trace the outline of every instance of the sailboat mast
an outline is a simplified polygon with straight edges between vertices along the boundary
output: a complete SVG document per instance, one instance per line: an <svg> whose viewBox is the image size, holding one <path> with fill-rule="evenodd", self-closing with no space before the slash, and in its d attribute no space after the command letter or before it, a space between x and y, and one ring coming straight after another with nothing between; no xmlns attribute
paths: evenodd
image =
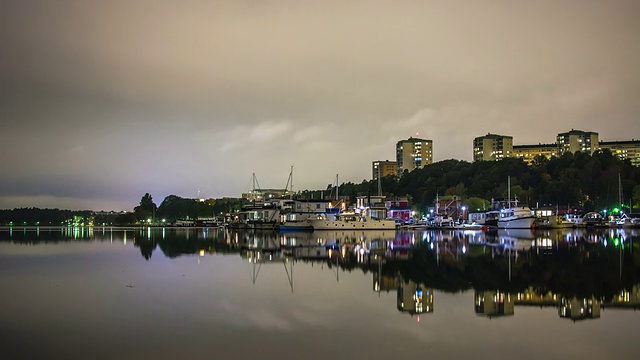
<svg viewBox="0 0 640 360"><path fill-rule="evenodd" d="M618 178L619 182L618 186L619 188L619 200L620 208L622 208L622 194L621 181L620 172Z"/></svg>
<svg viewBox="0 0 640 360"><path fill-rule="evenodd" d="M510 188L511 190L510 181L510 176L508 176L508 208L511 208L511 203Z"/></svg>

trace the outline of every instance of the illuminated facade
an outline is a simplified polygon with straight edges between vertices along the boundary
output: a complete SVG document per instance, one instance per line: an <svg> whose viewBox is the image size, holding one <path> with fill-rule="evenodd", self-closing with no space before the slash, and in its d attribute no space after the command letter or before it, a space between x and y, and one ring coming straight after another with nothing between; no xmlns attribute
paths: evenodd
<svg viewBox="0 0 640 360"><path fill-rule="evenodd" d="M588 132L572 129L571 131L564 133L557 134L557 139L558 157L568 152L572 153L579 152L583 152L592 155L599 147L599 135L595 132Z"/></svg>
<svg viewBox="0 0 640 360"><path fill-rule="evenodd" d="M603 141L599 143L600 149L609 149L611 153L617 156L622 160L629 159L632 165L636 166L640 166L640 140L631 140L629 141Z"/></svg>
<svg viewBox="0 0 640 360"><path fill-rule="evenodd" d="M372 164L372 179L376 181L379 177L382 178L389 176L397 176L397 161L390 161L386 160L384 161L374 161Z"/></svg>
<svg viewBox="0 0 640 360"><path fill-rule="evenodd" d="M553 156L557 156L558 152L558 148L557 144L540 144L536 145L513 145L513 157L520 158L524 160L528 165L531 165L536 156L540 155L545 157L545 158L549 159Z"/></svg>
<svg viewBox="0 0 640 360"><path fill-rule="evenodd" d="M277 199L293 195L293 192L286 189L254 189L242 194L242 198L249 200L247 201L263 202L267 202L273 199Z"/></svg>
<svg viewBox="0 0 640 360"><path fill-rule="evenodd" d="M501 160L506 157L511 157L513 152L513 137L488 133L487 135L475 138L473 142L473 157L474 161L492 161Z"/></svg>
<svg viewBox="0 0 640 360"><path fill-rule="evenodd" d="M412 171L433 163L433 141L411 137L408 139L397 142L396 147L397 177L401 177L405 169L410 172Z"/></svg>

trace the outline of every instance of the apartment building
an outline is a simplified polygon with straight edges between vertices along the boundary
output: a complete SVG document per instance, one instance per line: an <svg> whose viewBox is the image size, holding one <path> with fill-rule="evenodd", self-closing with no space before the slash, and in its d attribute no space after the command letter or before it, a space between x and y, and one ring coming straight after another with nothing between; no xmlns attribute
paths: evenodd
<svg viewBox="0 0 640 360"><path fill-rule="evenodd" d="M568 152L572 153L579 152L584 152L592 155L595 151L599 149L599 135L595 132L588 132L572 129L571 131L558 134L557 137L558 157Z"/></svg>
<svg viewBox="0 0 640 360"><path fill-rule="evenodd" d="M513 137L488 133L487 135L475 138L473 142L473 161L493 161L500 160L506 157L511 157L513 152Z"/></svg>
<svg viewBox="0 0 640 360"><path fill-rule="evenodd" d="M383 178L387 176L393 176L397 175L397 162L395 161L383 160L385 161L376 161L372 162L372 180L376 180L379 178Z"/></svg>
<svg viewBox="0 0 640 360"><path fill-rule="evenodd" d="M410 139L398 141L396 146L397 177L401 177L404 170L410 171L424 167L426 165L433 163L433 141L424 139L410 137Z"/></svg>

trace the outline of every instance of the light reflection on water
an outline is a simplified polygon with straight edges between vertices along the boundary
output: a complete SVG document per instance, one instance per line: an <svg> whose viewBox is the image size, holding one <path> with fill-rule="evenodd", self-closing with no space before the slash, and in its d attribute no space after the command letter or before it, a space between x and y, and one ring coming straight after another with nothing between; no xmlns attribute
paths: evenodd
<svg viewBox="0 0 640 360"><path fill-rule="evenodd" d="M240 232L211 228L0 228L0 293L9 295L1 309L0 337L10 340L0 344L0 353L27 358L132 358L136 357L187 358L255 356L252 346L272 350L267 357L348 358L422 356L427 352L436 357L475 357L484 351L507 358L512 350L532 356L630 357L640 304L640 253L636 229L567 230L450 231L329 231L300 233ZM486 319L504 319L493 323Z"/></svg>

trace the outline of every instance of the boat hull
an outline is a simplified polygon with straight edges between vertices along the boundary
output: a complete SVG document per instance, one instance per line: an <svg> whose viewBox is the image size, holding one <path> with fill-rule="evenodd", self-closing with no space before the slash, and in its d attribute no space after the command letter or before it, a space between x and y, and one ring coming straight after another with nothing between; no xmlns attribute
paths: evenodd
<svg viewBox="0 0 640 360"><path fill-rule="evenodd" d="M498 229L529 229L533 227L534 222L536 218L533 216L529 216L525 217L520 217L511 219L507 218L498 220Z"/></svg>
<svg viewBox="0 0 640 360"><path fill-rule="evenodd" d="M346 229L369 230L387 230L391 229L395 230L396 226L395 221L391 220L380 220L358 221L329 220L328 220L310 220L309 222L313 229L314 230L325 230Z"/></svg>

